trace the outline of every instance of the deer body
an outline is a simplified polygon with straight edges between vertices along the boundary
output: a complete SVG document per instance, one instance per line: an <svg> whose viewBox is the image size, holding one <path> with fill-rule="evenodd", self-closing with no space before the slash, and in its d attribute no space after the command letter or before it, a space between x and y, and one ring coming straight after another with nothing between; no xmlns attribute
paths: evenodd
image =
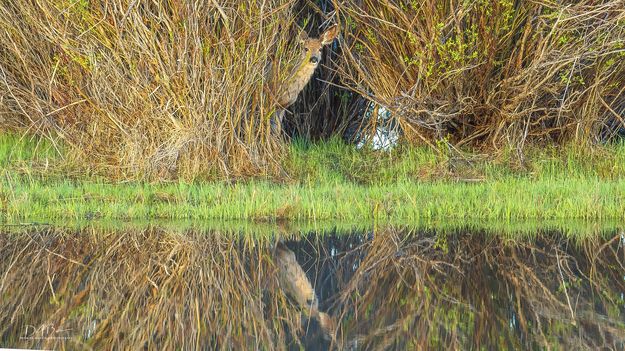
<svg viewBox="0 0 625 351"><path fill-rule="evenodd" d="M284 85L280 87L277 96L277 103L279 108L272 122L272 126L275 130L281 126L286 108L296 102L298 95L302 91L313 75L321 59L322 51L323 47L333 42L338 34L338 26L334 25L324 32L320 38L309 38L304 34L302 38L303 50L301 58L301 62L291 77Z"/></svg>
<svg viewBox="0 0 625 351"><path fill-rule="evenodd" d="M296 71L294 75L285 87L281 95L279 96L278 103L282 108L286 108L291 105L295 103L299 94L305 87L312 77L316 69L316 65L310 64L305 64Z"/></svg>

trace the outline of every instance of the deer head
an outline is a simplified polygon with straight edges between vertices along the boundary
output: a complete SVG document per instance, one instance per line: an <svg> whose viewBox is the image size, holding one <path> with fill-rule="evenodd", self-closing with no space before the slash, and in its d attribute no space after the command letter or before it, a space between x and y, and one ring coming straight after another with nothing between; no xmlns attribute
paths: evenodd
<svg viewBox="0 0 625 351"><path fill-rule="evenodd" d="M295 102L299 94L312 77L321 59L322 51L323 47L331 43L337 37L339 30L338 25L334 25L328 29L318 38L309 38L304 32L300 37L303 49L300 64L292 76L280 90L278 97L278 104L284 109Z"/></svg>
<svg viewBox="0 0 625 351"><path fill-rule="evenodd" d="M332 43L338 34L338 25L334 25L329 28L318 38L308 38L307 34L304 31L300 36L300 40L302 44L303 48L302 57L302 65L310 65L316 67L321 59L322 50L324 46Z"/></svg>

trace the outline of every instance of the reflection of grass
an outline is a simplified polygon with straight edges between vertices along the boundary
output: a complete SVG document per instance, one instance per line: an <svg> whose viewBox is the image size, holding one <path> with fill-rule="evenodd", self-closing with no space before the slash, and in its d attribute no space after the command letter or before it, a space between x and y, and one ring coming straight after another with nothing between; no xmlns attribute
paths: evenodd
<svg viewBox="0 0 625 351"><path fill-rule="evenodd" d="M49 175L62 173L55 167L50 145L43 144L36 153L32 142L15 143L15 137L0 136L0 163L4 169L0 175L0 220L14 222L23 220L144 219L245 220L334 220L357 221L461 220L592 219L623 219L625 215L625 177L625 146L613 146L594 154L581 154L574 149L534 151L526 170L520 172L512 162L461 161L422 149L398 150L389 154L357 150L336 141L321 145L294 144L285 167L290 180L252 180L243 183L207 182L146 183L142 182L109 183L87 178L74 168L70 171L78 176L71 180ZM457 181L467 177L477 181Z"/></svg>
<svg viewBox="0 0 625 351"><path fill-rule="evenodd" d="M591 222L582 220L507 221L489 220L431 220L427 219L406 221L339 221L332 220L308 221L282 221L278 222L237 220L222 221L218 220L181 220L157 219L155 220L79 220L48 221L44 223L33 223L6 227L8 234L13 233L19 234L37 227L43 228L51 226L67 230L124 231L129 230L134 231L157 227L172 233L201 232L216 231L227 237L265 239L270 238L297 239L314 232L318 236L350 234L356 232L367 233L388 228L409 231L435 231L440 234L455 233L464 231L485 233L503 238L531 240L542 234L556 232L563 236L577 240L592 238L603 238L614 235L615 230L623 230L622 222L614 221Z"/></svg>

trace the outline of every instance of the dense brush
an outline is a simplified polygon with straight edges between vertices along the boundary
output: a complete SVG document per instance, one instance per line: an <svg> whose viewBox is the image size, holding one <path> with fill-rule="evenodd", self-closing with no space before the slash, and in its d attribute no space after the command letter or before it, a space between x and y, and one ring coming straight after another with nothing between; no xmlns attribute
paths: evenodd
<svg viewBox="0 0 625 351"><path fill-rule="evenodd" d="M300 55L297 40L301 24L313 37L332 20L341 24L339 39L323 60L323 77L312 79L287 121L287 128L309 137L325 137L345 125L344 116L362 119L363 98L384 105L402 128L406 141L431 145L478 146L488 151L516 149L522 158L525 144L578 142L587 146L623 131L625 60L625 6L622 0L542 2L497 0L459 1L348 0L331 6L330 1L252 1L215 0L206 2L156 0L148 2L129 1L42 0L30 2L6 2L0 9L0 128L43 135L67 145L67 161L116 179L231 178L282 174L284 139L271 133L269 120L277 108L271 94L288 78ZM352 92L338 89L333 85L347 85ZM376 117L364 121L374 128Z"/></svg>
<svg viewBox="0 0 625 351"><path fill-rule="evenodd" d="M292 4L288 0L265 2L214 1L208 2L152 1L148 3L122 0L110 1L42 1L24 3L5 3L0 10L0 121L5 128L26 130L62 140L70 146L74 161L84 161L100 172L117 178L142 177L167 178L173 176L194 177L200 174L218 176L241 176L274 172L280 155L280 142L269 132L269 119L275 108L267 92L269 80L282 81L297 54L293 38L297 31L291 13Z"/></svg>
<svg viewBox="0 0 625 351"><path fill-rule="evenodd" d="M386 107L400 123L409 139L434 145L437 140L459 145L468 144L498 148L507 144L522 150L526 142L564 143L572 141L587 144L608 138L622 127L625 110L625 3L621 0L585 1L556 1L552 2L495 0L461 1L349 0L339 7L345 29L341 75L353 90Z"/></svg>

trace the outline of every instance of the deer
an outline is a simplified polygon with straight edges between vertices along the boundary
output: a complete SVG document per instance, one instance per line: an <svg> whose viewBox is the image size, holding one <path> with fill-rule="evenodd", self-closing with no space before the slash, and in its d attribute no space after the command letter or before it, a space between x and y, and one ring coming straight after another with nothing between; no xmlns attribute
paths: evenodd
<svg viewBox="0 0 625 351"><path fill-rule="evenodd" d="M338 35L339 31L339 26L335 24L322 33L319 38L309 38L305 32L300 35L300 39L303 49L301 55L300 62L296 67L294 72L288 80L283 84L279 85L275 96L278 107L271 121L272 130L280 130L286 109L297 101L298 96L311 79L321 60L322 51L324 47L332 43Z"/></svg>

